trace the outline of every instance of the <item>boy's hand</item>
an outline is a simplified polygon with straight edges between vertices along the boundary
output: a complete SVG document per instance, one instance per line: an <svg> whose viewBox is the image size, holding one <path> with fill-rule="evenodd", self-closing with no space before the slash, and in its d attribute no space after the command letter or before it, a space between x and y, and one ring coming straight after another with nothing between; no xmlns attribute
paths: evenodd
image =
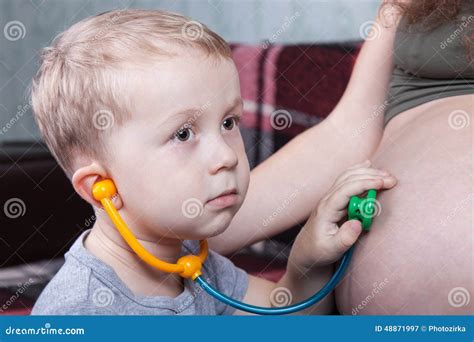
<svg viewBox="0 0 474 342"><path fill-rule="evenodd" d="M361 223L357 220L350 220L338 227L338 223L347 216L347 207L351 197L355 195L359 196L369 189L389 189L395 186L397 182L396 178L385 171L369 167L370 160L350 167L338 177L326 196L322 198L317 207L311 214L305 225L297 236L290 255L290 261L300 268L308 269L329 264L339 260L342 256L356 241L362 230Z"/></svg>

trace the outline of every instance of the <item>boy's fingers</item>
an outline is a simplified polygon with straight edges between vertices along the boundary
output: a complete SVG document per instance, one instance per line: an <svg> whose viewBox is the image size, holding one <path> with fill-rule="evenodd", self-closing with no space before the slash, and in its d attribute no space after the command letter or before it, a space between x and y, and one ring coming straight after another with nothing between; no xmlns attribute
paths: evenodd
<svg viewBox="0 0 474 342"><path fill-rule="evenodd" d="M340 186L345 186L345 184L356 181L366 179L382 179L384 184L382 188L391 187L396 184L396 178L392 175L388 174L386 175L374 174L363 173L359 174L355 174L348 177L344 182L340 184L338 188L342 187ZM392 186L388 185L392 184Z"/></svg>
<svg viewBox="0 0 474 342"><path fill-rule="evenodd" d="M362 231L362 227L361 223L357 220L349 220L344 223L339 229L337 233L334 235L336 252L337 254L341 254L345 252L356 242Z"/></svg>
<svg viewBox="0 0 474 342"><path fill-rule="evenodd" d="M361 175L352 175L343 182L334 186L333 187L326 197L328 200L337 195L340 191L342 187L347 186L347 184L355 181L369 179L382 179L383 182L382 189L387 189L391 188L396 185L398 181L394 176L390 175L383 176L377 175L359 174Z"/></svg>
<svg viewBox="0 0 474 342"><path fill-rule="evenodd" d="M339 184L352 178L356 176L364 175L365 176L374 176L383 177L392 175L388 172L383 170L371 168L358 168L348 172L347 172L341 175L337 180L336 184Z"/></svg>
<svg viewBox="0 0 474 342"><path fill-rule="evenodd" d="M383 183L382 189L388 189L392 188L397 184L398 180L394 177L393 176L391 177L384 177L383 179L384 185Z"/></svg>
<svg viewBox="0 0 474 342"><path fill-rule="evenodd" d="M346 208L348 204L351 197L355 195L359 195L371 189L375 189L378 190L384 187L384 179L376 177L378 178L365 178L349 181L341 185L339 188L334 191L328 199L328 204L335 210L341 210Z"/></svg>
<svg viewBox="0 0 474 342"><path fill-rule="evenodd" d="M368 166L371 165L371 161L368 159L360 163L354 165L348 168L348 170L354 169L357 168L364 166Z"/></svg>

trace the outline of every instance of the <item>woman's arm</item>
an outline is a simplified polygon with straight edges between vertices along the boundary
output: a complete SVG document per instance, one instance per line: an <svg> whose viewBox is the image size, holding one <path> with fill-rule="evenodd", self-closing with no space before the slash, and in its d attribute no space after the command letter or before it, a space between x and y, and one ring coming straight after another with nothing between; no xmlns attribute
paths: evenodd
<svg viewBox="0 0 474 342"><path fill-rule="evenodd" d="M349 166L369 158L377 147L383 132L383 116L387 90L393 68L392 56L396 25L398 21L397 11L386 5L379 14L374 25L374 39L366 40L359 54L348 85L339 103L326 119L296 137L270 157L252 170L248 192L244 203L225 232L210 239L210 247L220 253L226 255L253 243L275 235L306 219L334 180L336 175Z"/></svg>

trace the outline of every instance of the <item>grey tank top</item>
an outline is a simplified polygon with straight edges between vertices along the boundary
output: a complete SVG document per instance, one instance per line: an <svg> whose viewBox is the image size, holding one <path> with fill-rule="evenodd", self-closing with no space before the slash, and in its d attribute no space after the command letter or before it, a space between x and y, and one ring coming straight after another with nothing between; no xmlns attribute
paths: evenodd
<svg viewBox="0 0 474 342"><path fill-rule="evenodd" d="M474 94L474 62L469 57L463 42L468 32L472 34L474 27L474 5L465 0L457 20L445 24L428 31L424 29L423 23L408 25L406 18L402 18L397 29L394 48L394 62L395 66L389 88L384 119L385 125L395 116L404 111L430 101L451 96Z"/></svg>

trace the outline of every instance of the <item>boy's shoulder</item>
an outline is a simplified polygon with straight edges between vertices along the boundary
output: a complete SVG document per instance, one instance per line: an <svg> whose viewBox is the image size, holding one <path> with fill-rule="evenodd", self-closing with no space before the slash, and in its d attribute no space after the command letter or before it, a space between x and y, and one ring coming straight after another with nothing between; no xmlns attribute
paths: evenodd
<svg viewBox="0 0 474 342"><path fill-rule="evenodd" d="M65 256L65 263L44 289L33 308L31 315L173 315L177 314L192 315L226 315L231 314L236 310L206 295L201 295L202 290L197 283L188 279L184 280L184 291L175 298L158 296L154 297L135 295L120 279L112 268L96 258L85 249L83 242L86 230L75 242ZM210 283L223 293L230 295L241 301L246 292L248 284L248 278L246 273L237 267L228 259L210 250L207 260L203 265L203 274ZM199 250L199 242L186 240L183 245L183 254L196 254Z"/></svg>
<svg viewBox="0 0 474 342"><path fill-rule="evenodd" d="M75 241L70 249L65 255L65 261L63 265L42 291L33 308L31 314L34 315L84 315L107 314L117 314L114 310L115 306L111 305L115 296L112 290L112 285L107 285L98 278L94 271L97 267L92 260L87 260L82 243L87 230Z"/></svg>
<svg viewBox="0 0 474 342"><path fill-rule="evenodd" d="M66 261L60 269L47 285L42 292L35 304L32 311L31 315L58 315L81 314L88 314L91 310L90 304L88 299L90 278L92 273L91 269L83 265L73 258L67 257Z"/></svg>

